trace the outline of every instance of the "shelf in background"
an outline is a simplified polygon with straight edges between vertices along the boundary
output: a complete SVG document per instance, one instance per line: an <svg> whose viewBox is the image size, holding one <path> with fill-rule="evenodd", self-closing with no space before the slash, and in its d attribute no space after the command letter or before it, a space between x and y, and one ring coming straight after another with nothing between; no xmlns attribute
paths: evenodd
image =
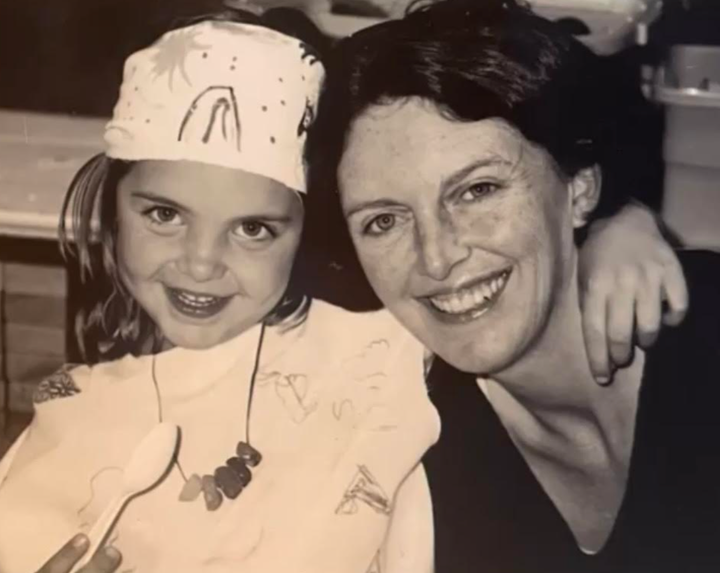
<svg viewBox="0 0 720 573"><path fill-rule="evenodd" d="M73 177L84 163L102 149L102 134L106 119L78 117L17 111L0 110L0 235L44 239L56 239L59 215L66 190Z"/></svg>

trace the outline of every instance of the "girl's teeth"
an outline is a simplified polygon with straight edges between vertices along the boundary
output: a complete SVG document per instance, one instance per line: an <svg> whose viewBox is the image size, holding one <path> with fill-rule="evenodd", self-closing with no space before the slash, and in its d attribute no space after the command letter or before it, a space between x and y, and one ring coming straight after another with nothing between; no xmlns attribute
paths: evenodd
<svg viewBox="0 0 720 573"><path fill-rule="evenodd" d="M204 295L199 295L193 294L186 292L180 291L178 294L179 298L186 304L193 306L208 306L212 304L217 301L217 297L215 297Z"/></svg>

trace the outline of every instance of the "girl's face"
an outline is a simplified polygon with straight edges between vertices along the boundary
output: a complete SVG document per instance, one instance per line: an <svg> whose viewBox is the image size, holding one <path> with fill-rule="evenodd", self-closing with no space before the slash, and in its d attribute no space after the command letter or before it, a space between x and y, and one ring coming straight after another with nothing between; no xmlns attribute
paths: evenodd
<svg viewBox="0 0 720 573"><path fill-rule="evenodd" d="M303 205L296 193L274 180L243 171L189 161L153 161L136 163L119 184L117 197L118 217L118 258L122 280L132 295L154 321L171 344L189 348L207 348L229 340L264 319L278 303L285 292L301 235L303 220Z"/></svg>

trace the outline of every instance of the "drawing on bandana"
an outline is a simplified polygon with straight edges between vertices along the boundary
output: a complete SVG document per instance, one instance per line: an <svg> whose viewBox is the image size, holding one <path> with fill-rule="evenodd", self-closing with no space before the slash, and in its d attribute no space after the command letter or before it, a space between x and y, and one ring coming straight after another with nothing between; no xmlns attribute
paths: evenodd
<svg viewBox="0 0 720 573"><path fill-rule="evenodd" d="M276 394L283 404L295 423L300 424L317 409L318 405L317 399L311 396L309 392L310 386L307 375L303 374L293 374L285 375L276 371L268 373L259 373L255 380L259 388L269 384L273 384Z"/></svg>
<svg viewBox="0 0 720 573"><path fill-rule="evenodd" d="M302 52L301 59L302 61L308 60L309 65L313 65L319 61L319 53L313 47L308 44L304 42L300 42L300 48Z"/></svg>
<svg viewBox="0 0 720 573"><path fill-rule="evenodd" d="M195 29L176 31L164 39L162 47L158 50L152 59L153 67L152 72L158 77L167 74L170 89L172 92L175 75L178 71L188 85L192 85L185 68L187 59L192 52L207 50L212 46L199 43L196 38L202 31Z"/></svg>
<svg viewBox="0 0 720 573"><path fill-rule="evenodd" d="M33 394L33 404L39 404L53 400L72 396L80 393L81 391L75 383L70 373L73 365L65 365L54 373L40 382Z"/></svg>
<svg viewBox="0 0 720 573"><path fill-rule="evenodd" d="M301 137L307 133L315 118L315 113L313 108L309 99L306 99L306 105L302 116L300 121L298 125L297 132L298 137Z"/></svg>
<svg viewBox="0 0 720 573"><path fill-rule="evenodd" d="M337 515L355 515L359 510L359 502L368 506L378 513L389 515L391 510L389 498L383 489L365 465L359 465L358 470L352 480L335 512Z"/></svg>
<svg viewBox="0 0 720 573"><path fill-rule="evenodd" d="M237 102L233 88L228 86L211 86L204 90L195 99L186 113L179 130L178 141L190 141L206 143L219 138L227 145L232 146L233 150L241 151L241 127Z"/></svg>

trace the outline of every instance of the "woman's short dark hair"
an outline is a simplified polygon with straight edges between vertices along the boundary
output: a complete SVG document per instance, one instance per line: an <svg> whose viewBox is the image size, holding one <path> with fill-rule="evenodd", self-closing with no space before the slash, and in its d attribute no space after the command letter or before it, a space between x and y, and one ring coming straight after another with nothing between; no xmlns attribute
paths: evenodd
<svg viewBox="0 0 720 573"><path fill-rule="evenodd" d="M328 75L309 149L312 180L310 200L325 210L338 196L337 170L353 120L370 107L419 97L435 105L439 113L455 121L470 122L493 117L506 120L528 139L547 150L563 174L571 178L581 169L598 164L603 170L603 193L597 215L609 215L625 203L633 183L632 173L617 173L612 164L623 155L621 134L624 118L634 104L643 99L638 86L623 84L608 60L599 57L556 24L538 16L513 0L443 0L421 6L401 20L391 21L366 29L340 42L328 63Z"/></svg>
<svg viewBox="0 0 720 573"><path fill-rule="evenodd" d="M129 353L136 355L158 351L163 341L162 334L149 316L131 295L121 280L117 263L117 192L119 183L132 166L132 162L112 159L101 153L86 163L71 182L62 208L60 224L60 239L63 255L76 259L83 288L82 305L77 315L75 328L79 347L85 361L94 362L113 359ZM262 16L224 8L216 13L174 20L173 24L159 34L200 21L210 20L239 22L264 26L301 40L322 59L329 46L329 41L301 12L285 9L270 10ZM316 249L302 237L287 289L281 301L266 319L268 323L294 325L304 320L310 304L307 268L317 264ZM92 228L95 220L99 222L99 229Z"/></svg>
<svg viewBox="0 0 720 573"><path fill-rule="evenodd" d="M334 174L344 149L345 138L355 118L371 106L387 104L412 97L419 97L434 104L440 113L451 119L468 122L494 117L503 119L519 130L524 137L546 149L564 174L571 177L584 167L603 164L612 157L629 98L641 97L638 86L619 85L619 79L606 59L599 57L555 23L540 17L514 0L443 0L421 6L401 20L391 21L360 32L340 42L328 64L329 71L310 152L314 167L330 167ZM317 170L318 177L327 177L327 172ZM617 202L608 193L607 202Z"/></svg>

